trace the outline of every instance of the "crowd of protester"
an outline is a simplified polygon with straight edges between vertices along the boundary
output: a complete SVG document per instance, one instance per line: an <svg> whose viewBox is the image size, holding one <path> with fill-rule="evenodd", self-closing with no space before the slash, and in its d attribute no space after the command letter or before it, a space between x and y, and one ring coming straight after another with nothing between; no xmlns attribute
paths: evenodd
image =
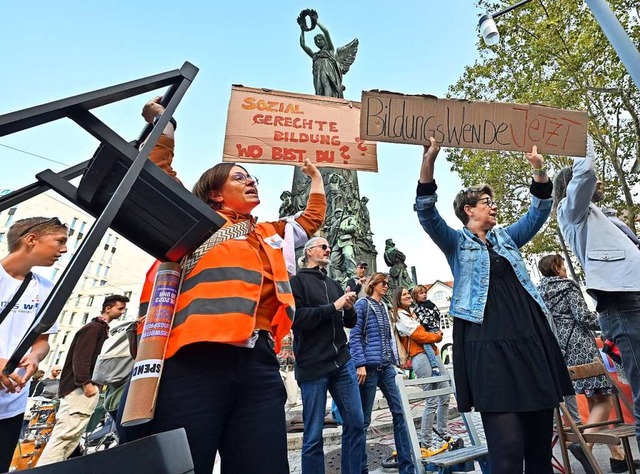
<svg viewBox="0 0 640 474"><path fill-rule="evenodd" d="M236 163L221 163L204 172L193 189L193 193L226 219L226 227L242 234L214 244L184 276L165 358L154 419L145 424L119 428L122 443L176 428L185 428L196 472L210 474L219 454L223 472L289 473L285 408L287 397L276 356L283 339L292 335L295 377L301 390L304 426L302 473L324 472L323 427L328 392L342 419L342 472L357 474L367 472L366 437L378 388L386 399L392 416L399 472L413 474L409 435L394 377L405 368L404 353L418 378L448 374L436 346L442 340L441 313L427 297L426 286L399 287L389 296L389 275L378 271L367 277L367 264L362 261L344 287L328 276L332 248L325 238L315 235L325 221L326 200L321 172L308 159L301 167L311 182L306 209L293 219L258 223L252 212L259 203L258 179ZM619 347L626 376L633 391L637 436L640 441L640 255L633 230L623 228L596 205L604 197L595 173L592 149L551 180L543 157L535 147L523 156L532 166L530 206L515 222L498 225L498 198L488 184L473 185L457 193L452 207L463 226L455 230L440 216L434 167L440 149L434 139L424 149L414 204L421 226L446 257L455 280L448 315L453 318L453 367L458 411L481 413L492 474L523 472L551 473L554 408L577 393L586 396L590 412L587 423L605 421L611 408L612 388L602 376L571 383L567 367L590 362L599 354L591 331L600 330ZM56 218L36 217L17 221L8 232L9 254L0 261L0 290L4 309L0 329L0 370L37 313L21 303L28 298L44 302L53 284L30 270L35 266L51 266L66 250L67 227ZM31 383L34 395L61 399L57 425L40 464L60 461L69 457L96 406L101 386L91 379L96 359L108 334L108 323L122 315L127 298L106 300L101 315L79 331L61 373ZM30 380L49 351L48 335L56 331L55 326L37 339L14 373L0 376L0 471L7 471L23 425ZM536 287L520 251L543 227L554 210L561 233L583 269L588 293L596 302L596 313L588 309L578 282L569 279L561 255L547 255L538 262L543 279ZM427 400L419 434L425 449L435 448L432 425L443 439L447 437L448 394ZM177 181L173 160L175 122L171 122L149 158ZM165 111L156 98L144 106L143 116L150 124ZM302 248L302 267L291 273L286 246ZM624 454L611 446L612 468L624 462ZM571 451L582 462L582 448L572 444ZM439 382L428 388L444 388L450 382ZM120 411L128 395L124 386Z"/></svg>

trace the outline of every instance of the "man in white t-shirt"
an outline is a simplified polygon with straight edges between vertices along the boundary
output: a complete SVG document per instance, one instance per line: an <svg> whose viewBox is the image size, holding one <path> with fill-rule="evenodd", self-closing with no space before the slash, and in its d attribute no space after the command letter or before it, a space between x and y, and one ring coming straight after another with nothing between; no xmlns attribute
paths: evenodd
<svg viewBox="0 0 640 474"><path fill-rule="evenodd" d="M9 254L0 260L0 311L9 304L27 276L35 266L52 266L67 250L67 227L56 218L34 217L17 221L9 230L6 236L9 250ZM57 332L55 326L45 333L39 336L33 344L30 351L23 357L17 369L7 377L0 373L0 472L8 471L16 444L21 430L24 413L26 409L30 379L49 350L48 335ZM2 370L34 320L40 307L45 301L53 286L52 282L34 273L25 290L6 317L0 324L0 371Z"/></svg>

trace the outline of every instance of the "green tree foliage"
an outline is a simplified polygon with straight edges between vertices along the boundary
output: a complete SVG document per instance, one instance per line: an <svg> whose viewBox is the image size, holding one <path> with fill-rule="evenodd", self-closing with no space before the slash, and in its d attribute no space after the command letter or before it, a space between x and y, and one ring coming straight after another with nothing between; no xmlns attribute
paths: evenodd
<svg viewBox="0 0 640 474"><path fill-rule="evenodd" d="M640 208L637 201L638 174L629 172L636 159L640 159L640 93L583 0L535 0L521 8L500 17L497 21L501 36L500 44L489 48L479 39L480 60L466 68L461 78L449 88L449 97L475 100L541 104L561 108L586 110L589 114L589 132L594 139L598 157L597 170L606 192L605 206L616 208L632 227ZM529 203L530 166L520 153L490 152L481 150L449 149L448 158L466 186L484 181L492 186L498 195L500 222L510 223L519 217ZM636 45L640 43L640 13L637 0L607 0L610 6ZM539 234L526 251L534 254L558 249L555 220L551 219L545 231ZM545 156L551 174L572 163L571 157ZM494 12L506 7L505 3L481 0L476 3L483 11Z"/></svg>

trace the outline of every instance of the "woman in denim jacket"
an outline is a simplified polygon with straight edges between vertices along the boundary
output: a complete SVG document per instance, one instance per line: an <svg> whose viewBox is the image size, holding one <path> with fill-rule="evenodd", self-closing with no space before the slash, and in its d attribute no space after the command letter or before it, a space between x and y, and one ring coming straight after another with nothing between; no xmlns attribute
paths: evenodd
<svg viewBox="0 0 640 474"><path fill-rule="evenodd" d="M553 430L553 410L566 395L573 394L573 388L541 296L531 281L519 250L540 230L550 214L552 185L546 173L543 159L535 147L524 155L534 168L531 187L532 201L528 211L515 223L506 227L496 227L497 207L491 187L487 185L474 186L459 192L454 201L454 211L465 227L457 231L449 227L436 210L436 184L433 178L434 164L439 148L432 137L430 146L425 146L415 206L421 225L446 256L454 277L454 287L449 313L455 317L453 336L453 361L459 411L469 411L473 408L481 413L488 446L492 474L521 472L524 464L526 473L552 474L551 445Z"/></svg>

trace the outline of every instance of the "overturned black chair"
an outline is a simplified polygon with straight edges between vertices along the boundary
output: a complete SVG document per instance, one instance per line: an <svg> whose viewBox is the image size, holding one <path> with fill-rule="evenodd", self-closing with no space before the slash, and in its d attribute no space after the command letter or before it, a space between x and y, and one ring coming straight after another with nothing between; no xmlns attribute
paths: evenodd
<svg viewBox="0 0 640 474"><path fill-rule="evenodd" d="M186 61L180 69L136 80L0 116L0 137L63 118L70 118L102 143L92 159L57 173L47 169L37 175L38 182L0 197L0 212L8 208L50 189L55 191L96 218L94 223L49 296L42 306L35 321L7 363L3 372L10 375L38 336L51 327L60 313L105 233L111 227L127 239L159 260L177 262L194 250L225 222L223 218L148 160L151 151L198 71L196 67ZM164 114L153 124L148 124L135 142L129 143L91 113L91 109L169 86L161 101L165 108ZM74 187L69 181L82 175L78 188Z"/></svg>

